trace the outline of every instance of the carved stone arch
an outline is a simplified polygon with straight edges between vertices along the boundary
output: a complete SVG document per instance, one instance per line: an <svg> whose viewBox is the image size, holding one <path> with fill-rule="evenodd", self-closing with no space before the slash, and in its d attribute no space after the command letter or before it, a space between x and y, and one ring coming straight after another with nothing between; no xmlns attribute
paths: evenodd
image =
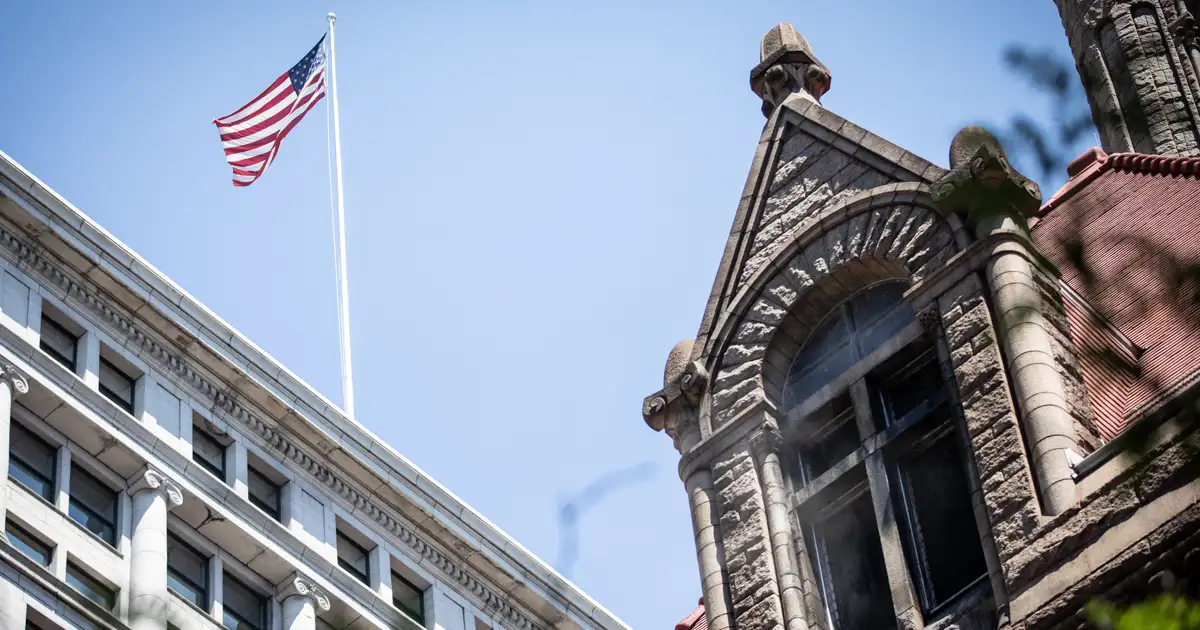
<svg viewBox="0 0 1200 630"><path fill-rule="evenodd" d="M909 182L870 189L820 213L815 220L792 231L784 248L746 284L716 327L709 371L713 375L710 419L714 430L742 412L767 399L763 375L771 374L773 391L778 391L778 373L786 373L778 352L770 352L771 367L767 368L768 352L801 342L776 340L782 327L794 336L805 324L804 306L832 308L851 293L881 280L906 278L913 284L941 266L969 240L958 218L944 215L933 206L929 185Z"/></svg>

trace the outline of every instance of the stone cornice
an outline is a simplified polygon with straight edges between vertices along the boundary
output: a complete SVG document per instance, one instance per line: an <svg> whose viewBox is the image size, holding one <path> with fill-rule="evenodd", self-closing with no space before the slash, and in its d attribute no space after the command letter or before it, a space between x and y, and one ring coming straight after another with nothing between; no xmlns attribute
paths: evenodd
<svg viewBox="0 0 1200 630"><path fill-rule="evenodd" d="M354 507L357 513L377 524L455 583L479 599L484 610L498 615L519 630L543 630L535 620L512 604L508 595L489 585L461 566L456 560L432 545L405 523L329 467L323 464L303 447L233 397L227 388L220 386L192 367L189 363L142 330L141 326L95 291L59 268L59 263L50 259L51 255L27 243L6 225L0 224L0 247L11 253L19 262L22 269L40 276L50 285L62 291L70 302L97 317L111 330L124 336L131 350L181 381L223 413L319 483ZM583 610L584 615L594 612Z"/></svg>

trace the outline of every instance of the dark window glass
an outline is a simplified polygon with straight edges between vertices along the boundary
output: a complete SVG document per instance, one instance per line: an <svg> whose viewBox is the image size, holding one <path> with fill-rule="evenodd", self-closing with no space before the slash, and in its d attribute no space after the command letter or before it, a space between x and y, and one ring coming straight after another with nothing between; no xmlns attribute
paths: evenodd
<svg viewBox="0 0 1200 630"><path fill-rule="evenodd" d="M9 474L36 494L48 501L54 502L56 474L56 457L57 449L18 424L12 423L10 431L10 461Z"/></svg>
<svg viewBox="0 0 1200 630"><path fill-rule="evenodd" d="M927 414L945 399L941 371L932 351L927 351L912 358L912 354L903 354L898 357L900 366L892 370L890 363L882 368L893 373L880 384L880 397L884 404L884 415L888 424L894 424L915 412L919 414Z"/></svg>
<svg viewBox="0 0 1200 630"><path fill-rule="evenodd" d="M76 521L114 547L116 538L117 493L90 474L72 465L70 481L69 515Z"/></svg>
<svg viewBox="0 0 1200 630"><path fill-rule="evenodd" d="M365 584L369 584L369 551L339 531L336 534L336 543L338 563L341 567L354 575Z"/></svg>
<svg viewBox="0 0 1200 630"><path fill-rule="evenodd" d="M75 358L78 338L65 328L53 320L44 315L41 319L40 348L49 355L70 370L75 371Z"/></svg>
<svg viewBox="0 0 1200 630"><path fill-rule="evenodd" d="M831 468L856 449L861 441L855 420L852 404L848 396L841 396L830 404L805 418L801 432L799 450L800 464L803 472L802 479L805 484L810 482Z"/></svg>
<svg viewBox="0 0 1200 630"><path fill-rule="evenodd" d="M10 520L5 525L5 529L11 544L27 556L42 566L49 566L51 560L52 548L30 533Z"/></svg>
<svg viewBox="0 0 1200 630"><path fill-rule="evenodd" d="M226 572L223 576L223 625L232 630L263 630L266 626L266 599Z"/></svg>
<svg viewBox="0 0 1200 630"><path fill-rule="evenodd" d="M69 562L66 571L66 582L86 597L101 606L106 610L112 611L115 607L116 601L116 591L103 584L94 578L74 564Z"/></svg>
<svg viewBox="0 0 1200 630"><path fill-rule="evenodd" d="M867 289L840 305L811 333L791 366L784 388L784 409L789 410L811 396L859 361L869 355L902 330L915 318L911 306L902 298L907 286L899 282L887 282Z"/></svg>
<svg viewBox="0 0 1200 630"><path fill-rule="evenodd" d="M99 363L99 388L101 393L132 415L134 408L134 386L135 380L120 370L101 356Z"/></svg>
<svg viewBox="0 0 1200 630"><path fill-rule="evenodd" d="M423 591L415 585L396 572L391 571L392 585L393 605L402 611L419 624L424 625Z"/></svg>
<svg viewBox="0 0 1200 630"><path fill-rule="evenodd" d="M173 534L168 536L168 585L176 594L203 609L207 607L208 558Z"/></svg>
<svg viewBox="0 0 1200 630"><path fill-rule="evenodd" d="M222 481L226 481L225 462L225 446L198 427L193 427L193 460L217 477Z"/></svg>
<svg viewBox="0 0 1200 630"><path fill-rule="evenodd" d="M280 520L280 486L252 467L248 471L248 491L250 502L276 520Z"/></svg>
<svg viewBox="0 0 1200 630"><path fill-rule="evenodd" d="M899 459L897 466L904 518L903 528L910 544L906 546L910 562L919 569L914 576L919 583L923 607L926 613L947 602L964 589L985 575L987 571L970 499L966 468L957 436L950 422L945 422L940 432L906 453Z"/></svg>
<svg viewBox="0 0 1200 630"><path fill-rule="evenodd" d="M836 630L873 630L896 627L879 535L869 494L864 492L813 527L814 546L822 577L822 586L831 619Z"/></svg>

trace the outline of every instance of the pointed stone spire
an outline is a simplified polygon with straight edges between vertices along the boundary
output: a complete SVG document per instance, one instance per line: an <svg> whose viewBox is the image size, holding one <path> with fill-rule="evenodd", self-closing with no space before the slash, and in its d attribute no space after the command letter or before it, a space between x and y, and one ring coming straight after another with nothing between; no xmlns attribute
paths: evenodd
<svg viewBox="0 0 1200 630"><path fill-rule="evenodd" d="M804 98L819 103L821 96L830 89L831 77L827 68L816 59L808 42L788 23L784 22L771 29L763 38L760 51L760 64L751 71L751 89L763 99L763 113L767 117L790 97Z"/></svg>

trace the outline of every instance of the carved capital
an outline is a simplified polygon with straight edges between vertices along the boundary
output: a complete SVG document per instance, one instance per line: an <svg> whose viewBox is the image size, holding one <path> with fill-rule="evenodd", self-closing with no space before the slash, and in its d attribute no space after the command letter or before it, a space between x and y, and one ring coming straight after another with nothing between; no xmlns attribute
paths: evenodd
<svg viewBox="0 0 1200 630"><path fill-rule="evenodd" d="M644 399L642 413L645 421L654 431L664 431L675 440L679 449L681 434L693 429L698 430L698 413L709 383L709 374L701 362L692 358L694 344L692 340L685 340L676 345L670 354L665 367L663 388Z"/></svg>
<svg viewBox="0 0 1200 630"><path fill-rule="evenodd" d="M28 382L25 376L11 364L3 364L0 368L0 379L9 383L14 398L19 395L27 393L29 390Z"/></svg>
<svg viewBox="0 0 1200 630"><path fill-rule="evenodd" d="M140 474L135 476L131 483L130 492L131 496L141 492L160 492L167 500L168 509L183 505L183 494L180 487L159 471L146 467Z"/></svg>
<svg viewBox="0 0 1200 630"><path fill-rule="evenodd" d="M1184 2L1178 2L1177 7L1178 17L1170 23L1168 27L1178 42L1182 44L1189 49L1195 49L1197 46L1197 36L1200 31L1198 29L1196 19L1190 12Z"/></svg>
<svg viewBox="0 0 1200 630"><path fill-rule="evenodd" d="M778 453L782 446L783 440L779 429L773 424L766 424L750 436L750 449L752 454L756 459L760 459L769 454Z"/></svg>
<svg viewBox="0 0 1200 630"><path fill-rule="evenodd" d="M296 573L278 589L278 597L280 601L293 597L303 597L311 599L317 607L324 611L330 611L331 603L328 593L308 577Z"/></svg>
<svg viewBox="0 0 1200 630"><path fill-rule="evenodd" d="M951 171L933 184L933 200L943 212L960 214L968 226L981 238L980 229L992 224L991 218L1008 217L1018 220L1021 226L1025 226L1024 219L1034 215L1041 206L1041 193L1036 183L1019 173L1010 163L1001 145L991 133L979 126L968 126L958 132L951 143L950 156Z"/></svg>

